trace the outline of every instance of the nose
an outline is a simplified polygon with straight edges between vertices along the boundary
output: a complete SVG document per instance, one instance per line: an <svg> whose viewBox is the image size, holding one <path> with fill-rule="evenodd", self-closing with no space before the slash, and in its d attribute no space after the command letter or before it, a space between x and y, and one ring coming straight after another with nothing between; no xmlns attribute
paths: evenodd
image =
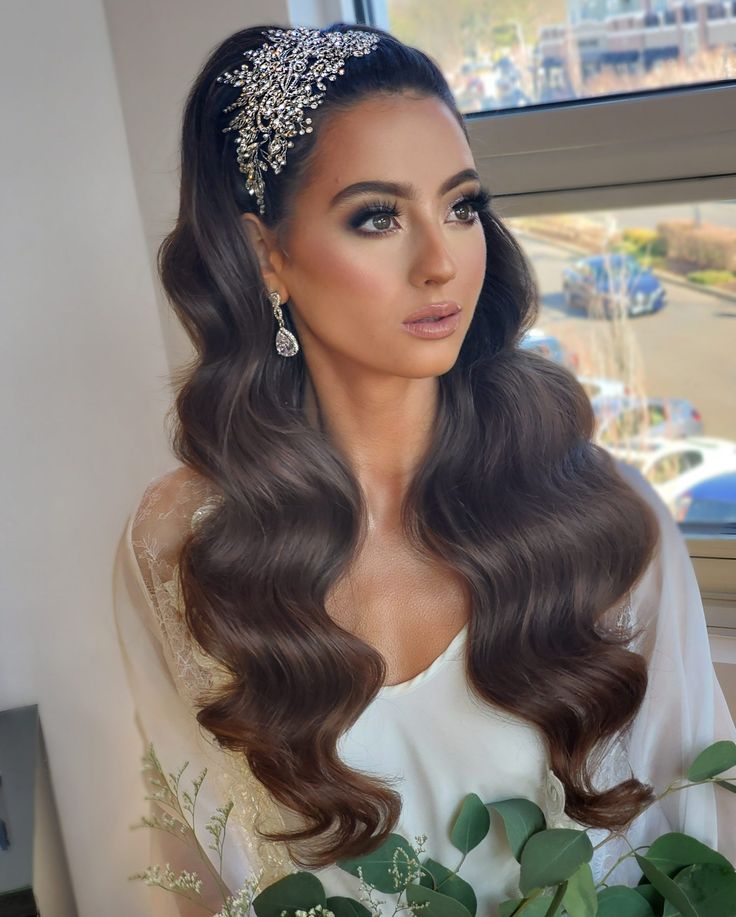
<svg viewBox="0 0 736 917"><path fill-rule="evenodd" d="M448 283L456 276L457 268L449 250L447 237L441 226L426 225L417 230L416 248L411 270L411 281L414 285L421 286L428 284L442 285Z"/></svg>

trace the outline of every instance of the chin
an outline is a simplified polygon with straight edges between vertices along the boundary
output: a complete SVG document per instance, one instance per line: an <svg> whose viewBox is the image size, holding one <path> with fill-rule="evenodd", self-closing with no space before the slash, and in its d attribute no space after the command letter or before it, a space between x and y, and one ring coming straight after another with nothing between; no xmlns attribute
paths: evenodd
<svg viewBox="0 0 736 917"><path fill-rule="evenodd" d="M447 351L442 354L436 353L432 355L428 355L423 359L412 360L410 364L405 367L401 373L401 375L411 378L420 378L439 377L450 371L456 365L459 355L459 351L454 348L451 353Z"/></svg>

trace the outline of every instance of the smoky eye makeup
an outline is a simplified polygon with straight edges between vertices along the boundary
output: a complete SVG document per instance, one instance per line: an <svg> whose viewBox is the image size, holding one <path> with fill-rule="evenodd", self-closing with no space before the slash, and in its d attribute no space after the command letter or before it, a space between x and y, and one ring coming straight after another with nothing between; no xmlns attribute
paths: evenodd
<svg viewBox="0 0 736 917"><path fill-rule="evenodd" d="M348 218L347 225L353 230L364 236L383 236L396 230L390 229L366 231L359 228L372 217L381 215L396 218L402 216L403 212L396 200L381 199L365 203ZM448 207L452 210L462 205L468 205L472 207L474 214L472 219L457 221L461 224L474 225L477 221L479 212L489 210L491 194L486 187L482 186L477 192L464 194L457 199Z"/></svg>
<svg viewBox="0 0 736 917"><path fill-rule="evenodd" d="M383 215L394 217L400 216L401 212L395 201L381 200L377 200L366 204L361 207L348 219L348 224L351 228L356 230L372 216Z"/></svg>
<svg viewBox="0 0 736 917"><path fill-rule="evenodd" d="M476 193L469 193L462 196L451 205L451 209L462 204L470 204L473 208L476 214L484 211L488 211L491 200L491 193L486 187L482 186Z"/></svg>

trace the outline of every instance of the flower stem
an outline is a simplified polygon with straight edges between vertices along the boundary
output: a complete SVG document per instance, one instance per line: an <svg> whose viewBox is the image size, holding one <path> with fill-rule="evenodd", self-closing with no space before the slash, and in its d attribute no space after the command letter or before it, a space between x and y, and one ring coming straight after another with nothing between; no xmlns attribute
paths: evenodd
<svg viewBox="0 0 736 917"><path fill-rule="evenodd" d="M223 899L225 904L230 896L230 892L208 855L200 843L195 830L194 823L190 823L182 807L179 797L179 786L176 787L176 793L172 789L168 778L156 760L158 774L163 779L173 801L172 803L154 797L154 801L163 806L169 806L186 827L189 835L194 842L200 857L212 876Z"/></svg>

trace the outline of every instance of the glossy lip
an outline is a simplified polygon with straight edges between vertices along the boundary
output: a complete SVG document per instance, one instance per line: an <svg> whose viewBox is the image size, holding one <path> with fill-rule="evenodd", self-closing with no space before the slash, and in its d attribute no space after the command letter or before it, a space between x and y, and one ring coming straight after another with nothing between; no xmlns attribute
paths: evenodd
<svg viewBox="0 0 736 917"><path fill-rule="evenodd" d="M427 339L439 339L444 338L452 334L459 326L461 322L461 316L460 312L455 312L435 322L406 322L402 324L402 328L408 333L416 337Z"/></svg>
<svg viewBox="0 0 736 917"><path fill-rule="evenodd" d="M426 318L442 318L459 312L461 307L454 301L446 301L444 302L434 303L416 310L403 320L404 324L411 323Z"/></svg>

